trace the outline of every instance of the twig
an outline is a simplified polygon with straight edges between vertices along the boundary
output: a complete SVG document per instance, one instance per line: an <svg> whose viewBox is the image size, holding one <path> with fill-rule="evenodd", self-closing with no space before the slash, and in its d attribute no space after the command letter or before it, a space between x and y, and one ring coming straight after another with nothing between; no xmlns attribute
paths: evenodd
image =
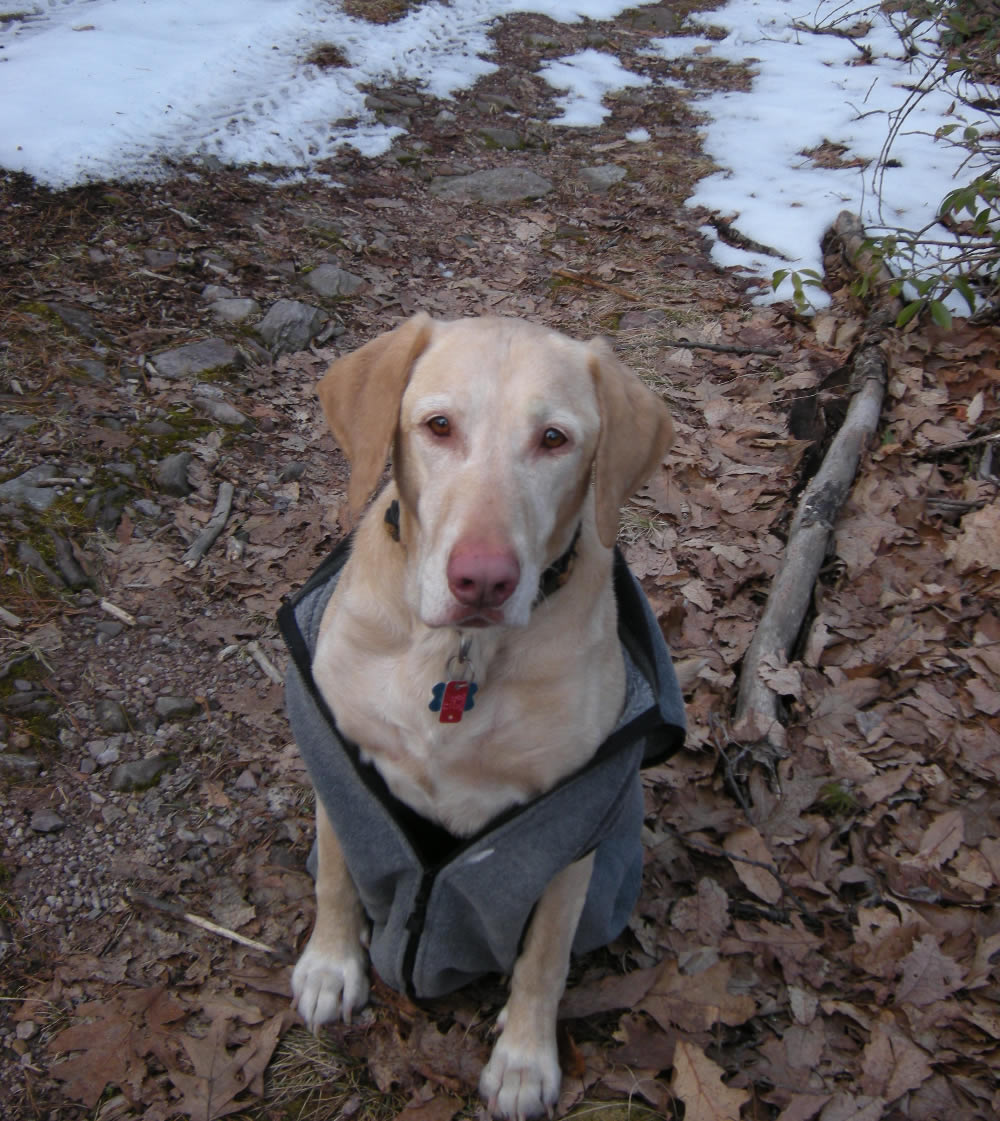
<svg viewBox="0 0 1000 1121"><path fill-rule="evenodd" d="M105 599L101 599L99 604L100 608L115 618L129 626L135 626L137 621L135 617L113 603Z"/></svg>
<svg viewBox="0 0 1000 1121"><path fill-rule="evenodd" d="M720 344L671 339L660 340L663 346L682 348L701 349L715 352L742 355L760 355L772 357L780 357L780 351L772 348L750 347L733 344Z"/></svg>
<svg viewBox="0 0 1000 1121"><path fill-rule="evenodd" d="M887 380L887 361L879 338L873 334L860 344L853 358L851 384L855 391L845 418L818 471L802 495L789 532L782 564L773 582L766 606L744 659L740 677L734 729L739 738L758 743L765 741L776 750L784 749L785 731L779 720L777 696L762 677L762 665L771 660L786 660L800 631L838 514L851 488L863 452L878 426ZM858 268L871 270L873 263L864 256L864 229L856 216L843 211L834 226L849 260ZM894 318L898 311L882 305L869 316L870 323L890 310Z"/></svg>
<svg viewBox="0 0 1000 1121"><path fill-rule="evenodd" d="M925 449L916 449L906 453L910 456L918 458L925 458L992 443L1000 440L1000 432L978 437Z"/></svg>
<svg viewBox="0 0 1000 1121"><path fill-rule="evenodd" d="M180 918L193 925L212 933L253 949L272 955L282 955L281 951L264 943L249 938L186 910L181 905L168 902L129 888L126 894L131 901L145 907Z"/></svg>
<svg viewBox="0 0 1000 1121"><path fill-rule="evenodd" d="M221 533L230 515L234 492L234 486L226 480L220 483L213 514L205 527L184 554L183 561L186 567L193 568L197 565Z"/></svg>
<svg viewBox="0 0 1000 1121"><path fill-rule="evenodd" d="M564 268L554 269L553 275L585 285L612 292L632 302L639 302L638 296L619 286L598 280L586 274Z"/></svg>
<svg viewBox="0 0 1000 1121"><path fill-rule="evenodd" d="M247 644L246 648L251 656L268 678L277 684L282 684L285 678L260 647L255 639Z"/></svg>

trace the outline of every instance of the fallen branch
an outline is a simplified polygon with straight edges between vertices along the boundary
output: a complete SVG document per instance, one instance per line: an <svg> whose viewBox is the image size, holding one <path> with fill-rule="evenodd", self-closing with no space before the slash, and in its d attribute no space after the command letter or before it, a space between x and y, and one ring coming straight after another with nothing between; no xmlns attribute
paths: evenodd
<svg viewBox="0 0 1000 1121"><path fill-rule="evenodd" d="M226 480L220 484L213 513L209 521L184 554L183 562L186 567L194 569L221 533L230 515L234 493L234 486Z"/></svg>
<svg viewBox="0 0 1000 1121"><path fill-rule="evenodd" d="M928 448L912 450L905 454L918 458L930 458L940 455L949 454L955 451L981 446L1000 441L1000 432L986 435L952 443Z"/></svg>
<svg viewBox="0 0 1000 1121"><path fill-rule="evenodd" d="M612 292L630 301L637 302L640 297L619 286L601 281L586 274L565 268L554 269L553 275L565 279L588 286Z"/></svg>
<svg viewBox="0 0 1000 1121"><path fill-rule="evenodd" d="M887 382L887 362L879 333L869 330L854 353L850 383L854 393L845 418L818 471L802 495L789 532L782 565L773 582L764 613L745 656L741 670L734 730L737 737L752 742L767 742L773 749L783 750L786 732L778 717L778 697L761 676L765 666L784 666L800 631L825 557L838 514L850 491L863 452L877 429ZM847 260L856 268L872 269L863 250L864 230L856 216L843 211L832 230L839 237ZM870 324L881 323L887 313L898 314L895 309L881 304L869 318Z"/></svg>
<svg viewBox="0 0 1000 1121"><path fill-rule="evenodd" d="M664 346L670 347L707 350L714 352L741 355L761 355L771 357L779 357L781 352L773 348L756 347L733 344L723 344L699 342L695 342L684 340L667 339L661 341Z"/></svg>

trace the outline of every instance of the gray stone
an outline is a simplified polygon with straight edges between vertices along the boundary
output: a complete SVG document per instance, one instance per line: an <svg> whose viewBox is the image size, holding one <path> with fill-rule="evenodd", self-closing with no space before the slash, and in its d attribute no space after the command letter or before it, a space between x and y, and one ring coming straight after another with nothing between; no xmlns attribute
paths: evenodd
<svg viewBox="0 0 1000 1121"><path fill-rule="evenodd" d="M285 465L278 474L278 480L281 484L299 480L305 472L307 464L301 461L292 461Z"/></svg>
<svg viewBox="0 0 1000 1121"><path fill-rule="evenodd" d="M431 193L443 198L474 200L493 204L537 198L553 190L553 184L528 168L516 166L475 172L469 175L454 177L435 177L430 184Z"/></svg>
<svg viewBox="0 0 1000 1121"><path fill-rule="evenodd" d="M80 359L73 362L73 368L83 373L93 381L103 382L107 380L108 376L106 364L100 361L93 359Z"/></svg>
<svg viewBox="0 0 1000 1121"><path fill-rule="evenodd" d="M0 485L0 501L11 501L19 505L26 505L39 512L47 510L56 499L55 487L38 487L39 482L57 476L57 470L53 465L41 464L24 472L20 475Z"/></svg>
<svg viewBox="0 0 1000 1121"><path fill-rule="evenodd" d="M558 43L551 35L547 35L543 33L529 32L525 37L525 41L528 46L538 49L549 49L557 47Z"/></svg>
<svg viewBox="0 0 1000 1121"><path fill-rule="evenodd" d="M37 418L29 415L9 413L2 413L0 417L0 438L26 431L38 422Z"/></svg>
<svg viewBox="0 0 1000 1121"><path fill-rule="evenodd" d="M209 309L217 320L234 324L241 323L260 312L260 306L258 302L250 298L227 298L219 298L209 305Z"/></svg>
<svg viewBox="0 0 1000 1121"><path fill-rule="evenodd" d="M0 752L0 771L4 772L9 776L16 778L34 778L41 772L42 762L36 758L21 754L14 753Z"/></svg>
<svg viewBox="0 0 1000 1121"><path fill-rule="evenodd" d="M56 832L66 827L66 821L53 811L48 809L42 809L34 812L30 820L30 828L34 831L40 833L49 833Z"/></svg>
<svg viewBox="0 0 1000 1121"><path fill-rule="evenodd" d="M485 127L478 130L478 135L488 142L489 146L511 150L523 149L526 145L524 138L514 130L502 128Z"/></svg>
<svg viewBox="0 0 1000 1121"><path fill-rule="evenodd" d="M153 500L143 498L136 500L133 504L134 508L141 516L152 518L157 518L162 512L162 507Z"/></svg>
<svg viewBox="0 0 1000 1121"><path fill-rule="evenodd" d="M107 698L102 698L95 703L95 714L96 720L102 731L109 733L123 733L129 731L129 722L124 709L118 702Z"/></svg>
<svg viewBox="0 0 1000 1121"><path fill-rule="evenodd" d="M155 480L160 490L176 496L183 497L190 493L191 489L187 476L188 467L192 460L192 454L188 452L180 452L165 457L157 466L155 473Z"/></svg>
<svg viewBox="0 0 1000 1121"><path fill-rule="evenodd" d="M175 251L154 249L148 249L143 252L143 257L147 266L151 268L159 268L170 267L177 264L178 259L178 255Z"/></svg>
<svg viewBox="0 0 1000 1121"><path fill-rule="evenodd" d="M318 265L304 276L304 283L320 295L328 298L351 295L358 291L365 283L364 279L333 264L326 263Z"/></svg>
<svg viewBox="0 0 1000 1121"><path fill-rule="evenodd" d="M627 175L626 169L614 164L604 164L595 166L580 168L579 177L594 191L606 191L612 186L624 180Z"/></svg>
<svg viewBox="0 0 1000 1121"><path fill-rule="evenodd" d="M31 568L44 577L50 584L59 589L64 589L67 585L60 574L51 568L36 548L26 541L19 541L17 552L17 559L21 564Z"/></svg>
<svg viewBox="0 0 1000 1121"><path fill-rule="evenodd" d="M156 699L154 707L158 716L167 721L173 721L185 719L201 711L201 707L196 699L188 697L180 697L162 696Z"/></svg>
<svg viewBox="0 0 1000 1121"><path fill-rule="evenodd" d="M217 301L234 297L236 293L231 289L221 285L209 284L204 287L201 294L203 299L207 302Z"/></svg>
<svg viewBox="0 0 1000 1121"><path fill-rule="evenodd" d="M179 758L172 754L157 754L140 760L121 764L112 771L109 780L111 788L118 791L126 791L143 790L155 784L163 773L176 767Z"/></svg>
<svg viewBox="0 0 1000 1121"><path fill-rule="evenodd" d="M313 338L320 333L329 316L319 309L296 300L283 299L276 302L257 326L257 331L275 356L305 349Z"/></svg>
<svg viewBox="0 0 1000 1121"><path fill-rule="evenodd" d="M143 431L151 435L158 436L170 436L175 435L177 430L165 420L157 418L143 426Z"/></svg>
<svg viewBox="0 0 1000 1121"><path fill-rule="evenodd" d="M234 427L241 427L250 423L248 418L236 408L225 401L197 395L193 397L193 402L197 408L221 424Z"/></svg>
<svg viewBox="0 0 1000 1121"><path fill-rule="evenodd" d="M497 112L516 111L517 107L515 102L508 95L497 92L483 92L477 96L475 104L481 112Z"/></svg>
<svg viewBox="0 0 1000 1121"><path fill-rule="evenodd" d="M98 332L94 326L93 316L85 310L57 302L47 301L43 305L67 326L90 339L98 339Z"/></svg>
<svg viewBox="0 0 1000 1121"><path fill-rule="evenodd" d="M106 464L108 470L122 477L132 480L137 479L137 468L135 464L130 462L116 462Z"/></svg>
<svg viewBox="0 0 1000 1121"><path fill-rule="evenodd" d="M241 365L241 357L237 349L223 339L212 338L186 344L153 356L152 361L158 375L170 379L177 379L196 376L224 369L237 368Z"/></svg>

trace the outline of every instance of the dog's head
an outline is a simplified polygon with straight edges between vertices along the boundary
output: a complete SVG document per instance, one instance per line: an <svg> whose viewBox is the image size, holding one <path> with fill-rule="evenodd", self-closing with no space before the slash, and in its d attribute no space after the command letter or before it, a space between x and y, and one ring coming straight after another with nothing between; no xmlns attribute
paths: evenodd
<svg viewBox="0 0 1000 1121"><path fill-rule="evenodd" d="M673 441L673 428L665 404L615 358L604 339L583 343L546 328L515 319L481 318L442 322L421 314L332 364L317 388L327 420L352 469L347 501L354 518L374 491L391 450L401 507L402 545L408 552L408 602L429 626L480 626L527 623L543 572L569 548L582 521L593 516L600 542L610 549L617 535L620 506L654 470Z"/></svg>

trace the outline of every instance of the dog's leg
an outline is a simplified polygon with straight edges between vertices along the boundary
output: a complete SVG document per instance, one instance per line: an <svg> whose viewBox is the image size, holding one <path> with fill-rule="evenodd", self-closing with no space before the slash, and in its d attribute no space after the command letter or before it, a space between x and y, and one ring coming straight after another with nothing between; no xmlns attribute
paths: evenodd
<svg viewBox="0 0 1000 1121"><path fill-rule="evenodd" d="M367 956L364 950L365 919L361 903L337 838L322 805L317 801L316 815L318 858L316 881L317 914L312 935L292 974L292 987L295 1004L310 1030L315 1031L322 1023L338 1019L350 1022L352 1014L366 1004L368 997Z"/></svg>
<svg viewBox="0 0 1000 1121"><path fill-rule="evenodd" d="M500 1017L501 1034L480 1079L480 1092L493 1115L519 1120L552 1111L558 1099L561 1079L556 1036L557 1009L565 986L572 943L588 890L593 864L593 854L567 867L553 879L539 901L529 927L521 955L515 965L508 1002Z"/></svg>

